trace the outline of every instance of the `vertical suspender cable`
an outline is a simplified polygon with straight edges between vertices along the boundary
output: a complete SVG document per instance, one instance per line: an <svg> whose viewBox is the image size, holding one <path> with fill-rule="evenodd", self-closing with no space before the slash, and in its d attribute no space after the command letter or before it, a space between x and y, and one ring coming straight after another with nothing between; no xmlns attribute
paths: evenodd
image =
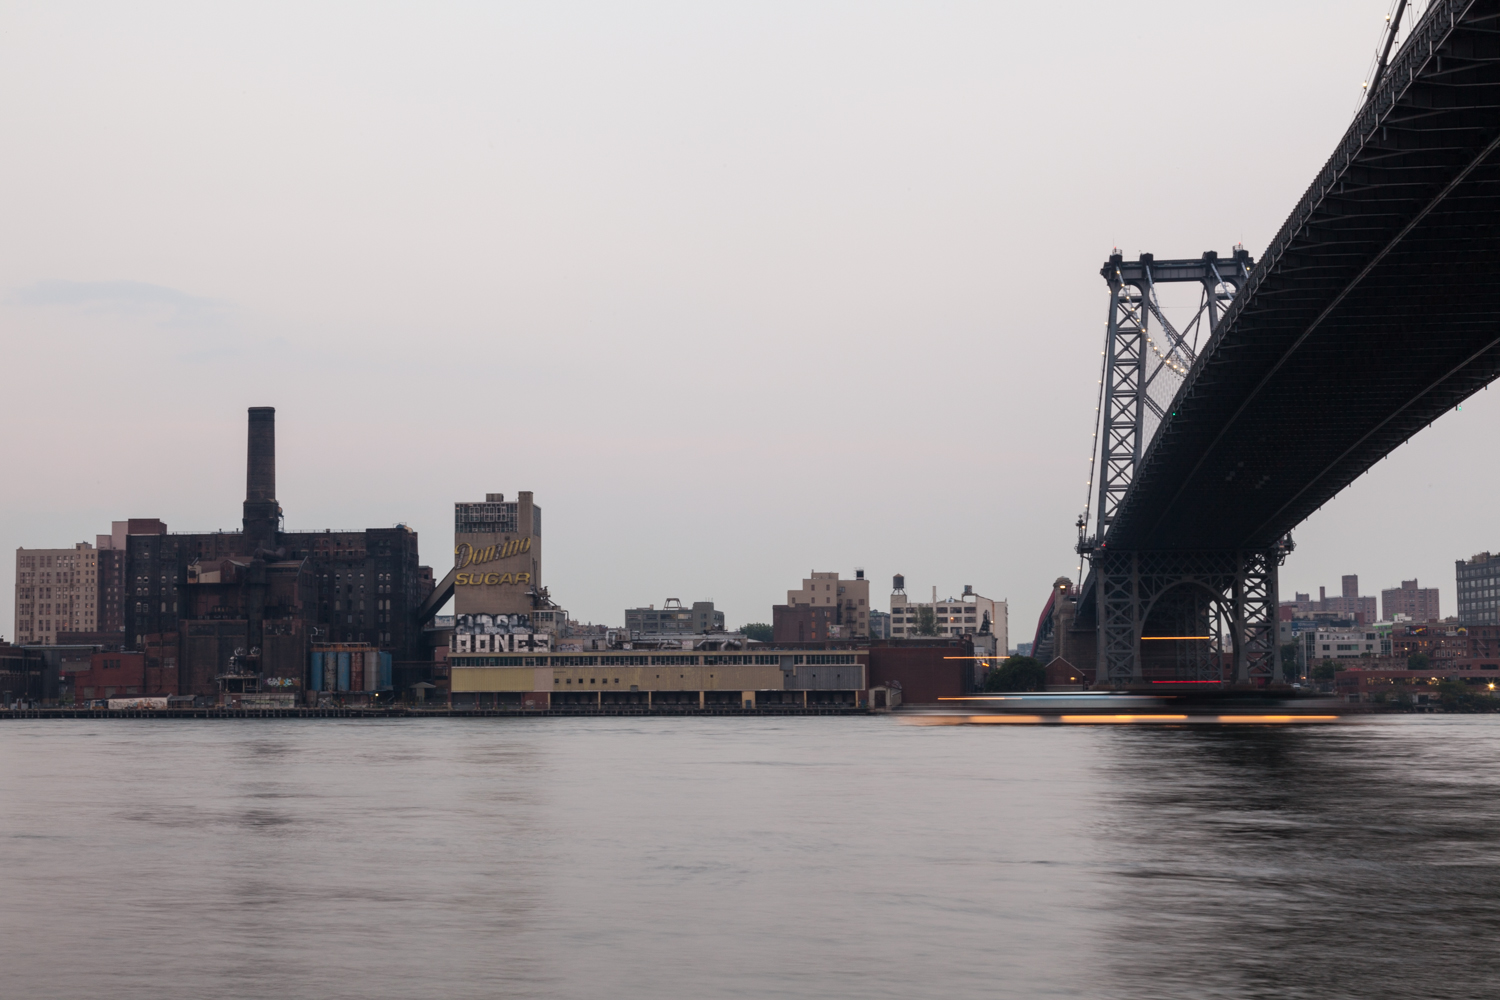
<svg viewBox="0 0 1500 1000"><path fill-rule="evenodd" d="M1366 100L1375 91L1388 65L1389 55L1398 32L1402 15L1407 5L1408 0L1399 0L1387 32L1375 71L1366 91Z"/></svg>

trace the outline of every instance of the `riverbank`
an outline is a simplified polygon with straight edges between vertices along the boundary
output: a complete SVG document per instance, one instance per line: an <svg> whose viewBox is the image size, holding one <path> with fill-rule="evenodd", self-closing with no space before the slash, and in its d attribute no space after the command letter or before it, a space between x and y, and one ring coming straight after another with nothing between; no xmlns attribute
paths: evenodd
<svg viewBox="0 0 1500 1000"><path fill-rule="evenodd" d="M61 707L0 710L0 721L26 719L308 719L315 718L348 719L523 717L556 717L731 716L751 717L774 716L862 716L875 714L870 708L853 706L736 708L732 707L649 707L629 706L609 707L563 706L544 709L512 708L485 709L421 708L410 706L395 706L387 708L355 707L282 708L226 708L122 709Z"/></svg>

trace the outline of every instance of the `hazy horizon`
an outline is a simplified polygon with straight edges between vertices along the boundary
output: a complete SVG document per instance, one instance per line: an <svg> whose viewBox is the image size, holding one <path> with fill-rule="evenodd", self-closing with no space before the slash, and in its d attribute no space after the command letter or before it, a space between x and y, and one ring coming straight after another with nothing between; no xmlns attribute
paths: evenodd
<svg viewBox="0 0 1500 1000"><path fill-rule="evenodd" d="M1388 0L1343 0L1315 5L1120 5L792 4L317 5L61 4L9 7L0 36L0 119L11 142L0 205L9 238L0 249L0 355L9 374L0 494L0 635L14 637L14 548L69 547L128 517L161 517L173 531L239 529L247 406L277 407L278 495L290 529L412 526L439 577L450 565L453 502L530 489L546 513L544 584L578 620L619 624L626 606L713 599L732 625L764 620L810 570L867 571L877 609L895 572L913 593L976 591L1010 601L1010 644L1028 641L1052 579L1077 574L1074 520L1083 509L1107 293L1097 270L1112 249L1182 258L1243 243L1257 259L1349 123ZM1500 545L1485 519L1497 476L1470 462L1500 404L1486 391L1405 445L1302 525L1280 579L1284 599L1357 572L1366 596L1411 578L1440 589L1443 614L1456 612L1453 561Z"/></svg>

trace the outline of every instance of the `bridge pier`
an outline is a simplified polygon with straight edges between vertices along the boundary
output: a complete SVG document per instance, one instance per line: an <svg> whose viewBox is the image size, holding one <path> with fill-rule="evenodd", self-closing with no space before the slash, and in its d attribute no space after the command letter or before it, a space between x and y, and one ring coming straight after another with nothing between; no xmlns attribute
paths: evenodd
<svg viewBox="0 0 1500 1000"><path fill-rule="evenodd" d="M1092 552L1098 627L1095 687L1116 687L1168 680L1252 684L1272 683L1280 679L1277 642L1278 570L1284 548L1259 551L1122 551L1103 549Z"/></svg>

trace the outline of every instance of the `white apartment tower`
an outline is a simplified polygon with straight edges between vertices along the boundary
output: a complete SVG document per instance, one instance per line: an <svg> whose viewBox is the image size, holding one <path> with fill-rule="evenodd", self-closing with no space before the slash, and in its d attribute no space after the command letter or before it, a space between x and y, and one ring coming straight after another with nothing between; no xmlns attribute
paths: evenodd
<svg viewBox="0 0 1500 1000"><path fill-rule="evenodd" d="M996 645L1002 655L1008 648L1008 602L984 597L975 593L971 585L964 585L962 596L940 600L934 587L931 602L912 601L905 592L904 575L894 576L890 607L892 638L909 638L917 635L921 608L933 609L937 635L978 634L986 629L996 637Z"/></svg>

